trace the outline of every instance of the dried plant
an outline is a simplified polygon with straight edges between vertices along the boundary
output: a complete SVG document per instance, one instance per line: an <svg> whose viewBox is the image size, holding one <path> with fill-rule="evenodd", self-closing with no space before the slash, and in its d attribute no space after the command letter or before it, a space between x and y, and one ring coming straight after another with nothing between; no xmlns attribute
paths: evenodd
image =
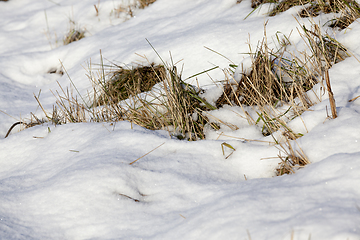
<svg viewBox="0 0 360 240"><path fill-rule="evenodd" d="M270 3L277 3L280 1L278 0L251 0L251 7L255 9L259 7L261 4Z"/></svg>
<svg viewBox="0 0 360 240"><path fill-rule="evenodd" d="M286 0L279 2L276 7L275 7L270 11L269 16L274 16L282 12L284 12L291 8L291 7L296 6L303 5L308 3L312 1L310 0Z"/></svg>
<svg viewBox="0 0 360 240"><path fill-rule="evenodd" d="M86 30L85 32L85 30L81 28L76 25L75 21L74 21L70 19L70 29L68 33L66 35L63 40L63 44L66 45L76 41L78 41L85 37Z"/></svg>
<svg viewBox="0 0 360 240"><path fill-rule="evenodd" d="M144 8L155 2L157 0L138 0L138 2L140 6L140 8Z"/></svg>
<svg viewBox="0 0 360 240"><path fill-rule="evenodd" d="M259 117L254 124L262 124L262 131L265 136L273 133L283 127L291 139L296 139L299 135L294 133L286 126L286 122L290 120L288 116L296 117L306 110L313 104L307 96L306 91L310 90L317 81L316 74L303 64L300 59L293 55L289 55L293 59L288 59L284 57L284 49L274 52L268 48L265 38L257 47L255 54L251 54L252 65L251 70L247 73L243 73L241 79L235 84L233 79L229 80L225 83L223 93L216 103L216 107L220 107L224 104L253 106ZM287 110L279 110L277 107L288 106Z"/></svg>
<svg viewBox="0 0 360 240"><path fill-rule="evenodd" d="M151 63L150 66L140 66L142 65L132 67L129 69L114 64L115 70L109 71L109 79L106 81L97 81L101 86L102 91L99 96L97 100L96 105L103 105L109 103L107 102L115 103L115 104L126 99L130 97L130 94L134 96L135 95L144 92L150 91L155 84L159 83L165 74L165 70L164 66Z"/></svg>
<svg viewBox="0 0 360 240"><path fill-rule="evenodd" d="M286 11L292 7L297 6L303 6L304 8L299 12L299 16L303 18L308 17L315 17L322 13L328 14L331 13L339 13L341 14L331 21L330 27L335 28L343 29L347 28L350 24L360 17L360 8L358 3L354 0L315 0L317 1L309 0L294 0L274 1L270 1L252 0L252 7L255 8L259 7L261 4L271 2L277 3L277 5L269 12L269 16L274 16L278 14Z"/></svg>
<svg viewBox="0 0 360 240"><path fill-rule="evenodd" d="M325 67L327 69L338 62L343 61L346 57L350 56L346 48L335 39L327 34L323 34L320 28L317 24L313 24L311 29L308 29L304 26L302 26L303 33L301 33L304 41L307 45L311 53L311 64L322 73L319 75L324 76Z"/></svg>
<svg viewBox="0 0 360 240"><path fill-rule="evenodd" d="M286 174L291 174L295 173L295 170L305 166L305 165L310 164L310 162L307 157L304 153L300 147L299 150L295 150L291 143L287 138L284 142L280 143L277 148L279 149L279 154L278 156L281 160L278 167L276 170L277 177Z"/></svg>

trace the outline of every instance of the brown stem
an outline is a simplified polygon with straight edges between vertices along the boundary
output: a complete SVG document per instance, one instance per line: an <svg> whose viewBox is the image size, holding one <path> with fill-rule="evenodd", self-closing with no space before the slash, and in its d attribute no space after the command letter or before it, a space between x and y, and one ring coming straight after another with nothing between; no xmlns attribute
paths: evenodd
<svg viewBox="0 0 360 240"><path fill-rule="evenodd" d="M333 119L337 118L337 114L335 101L333 93L331 89L331 85L330 82L328 69L326 69L325 74L325 78L328 92L329 96L329 100L332 114Z"/></svg>

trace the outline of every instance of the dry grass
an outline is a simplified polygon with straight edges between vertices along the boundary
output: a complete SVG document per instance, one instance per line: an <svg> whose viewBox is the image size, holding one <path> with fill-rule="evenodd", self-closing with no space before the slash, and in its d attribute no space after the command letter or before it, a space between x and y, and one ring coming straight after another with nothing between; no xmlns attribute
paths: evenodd
<svg viewBox="0 0 360 240"><path fill-rule="evenodd" d="M275 8L270 11L269 16L274 16L282 12L284 12L291 8L292 7L306 4L311 2L311 0L284 0L286 1L281 1Z"/></svg>
<svg viewBox="0 0 360 240"><path fill-rule="evenodd" d="M269 12L269 16L274 16L278 14L286 11L292 7L297 6L304 6L304 9L298 15L303 18L308 17L315 17L322 13L328 14L331 13L340 13L340 16L331 21L329 27L334 28L345 29L353 22L360 17L360 8L358 3L354 0L315 0L317 1L309 0L288 0L277 2L279 1L266 1L252 0L252 7L255 8L264 3L272 2L279 3ZM311 5L305 7L306 4Z"/></svg>
<svg viewBox="0 0 360 240"><path fill-rule="evenodd" d="M72 89L63 89L59 84L60 90L55 92L56 102L51 113L46 112L37 98L39 105L43 111L47 120L55 124L62 124L78 122L109 122L126 120L143 127L153 130L162 129L166 129L173 135L180 139L195 140L204 138L204 126L207 122L207 118L203 115L203 111L214 108L199 96L202 90L183 81L174 64L154 65L156 64L138 65L130 69L126 69L117 65L113 65L107 69L109 65L105 66L101 57L100 69L97 69L97 75L90 68L88 75L94 87L93 93L89 93L89 98L93 100L91 104L87 104L76 88L69 76L68 76L72 83ZM80 99L73 94L73 90L76 90ZM158 84L156 89L154 89L154 84Z"/></svg>
<svg viewBox="0 0 360 240"><path fill-rule="evenodd" d="M360 18L360 9L359 4L355 1L343 1L337 0L338 4L341 14L341 16L335 19L329 26L333 28L345 29L346 28L357 19Z"/></svg>
<svg viewBox="0 0 360 240"><path fill-rule="evenodd" d="M258 47L255 54L252 55L252 69L249 74L243 74L241 79L237 85L230 84L226 84L223 95L217 100L217 106L220 107L229 100L235 104L238 105L244 104L249 106L256 105L260 106L271 105L276 105L281 102L288 102L297 97L302 98L305 108L309 105L304 95L304 91L310 90L315 83L314 76L301 66L299 66L299 62L294 59L290 61L287 59L282 58L282 53L273 53L268 47L264 39Z"/></svg>
<svg viewBox="0 0 360 240"><path fill-rule="evenodd" d="M217 108L225 104L244 106L253 106L258 115L258 119L254 121L248 118L248 122L252 122L255 124L262 124L262 131L264 135L269 135L281 129L283 129L290 139L295 139L300 136L287 127L286 122L290 120L287 116L291 112L292 117L299 115L313 104L308 98L306 92L311 89L316 82L316 74L311 71L307 68L295 57L291 60L284 58L284 49L277 52L273 52L268 47L265 38L257 48L255 54L251 54L252 62L252 68L249 74L242 74L242 77L238 83L234 84L232 79L228 79L225 84L223 93L216 103ZM278 110L277 108L285 105L289 106L287 110Z"/></svg>
<svg viewBox="0 0 360 240"><path fill-rule="evenodd" d="M56 104L51 114L44 112L47 119L55 124L62 124L70 122L87 122L91 121L100 122L104 121L108 122L126 120L143 127L154 130L165 129L172 135L180 139L192 140L205 139L204 128L205 124L212 124L216 129L216 123L209 123L207 116L204 112L216 109L199 96L203 90L186 82L171 59L171 64L165 63L159 56L163 64L159 65L152 63L125 68L115 64L105 65L101 57L100 67L95 75L90 68L88 76L94 86L94 90L91 94L92 103L88 106L79 93L82 101L73 95L71 90L65 90L60 86L61 91L54 94L57 98ZM302 136L288 127L287 122L299 116L313 104L308 97L308 93L316 83L321 82L327 70L334 64L344 59L347 55L346 49L334 39L320 31L320 27L314 24L311 30L303 27L301 35L308 48L308 52L297 54L288 52L287 47L290 42L279 40L280 48L276 50L269 48L266 37L259 43L254 53L250 53L252 64L250 71L243 72L241 79L237 83L230 74L225 72L226 81L223 87L223 95L215 102L218 108L226 104L243 106L251 106L258 116L255 120L244 110L250 124L256 124L261 126L263 135L271 135L282 153L278 156L281 160L277 173L278 175L292 173L299 167L306 165L309 161L301 150L295 151L290 142Z"/></svg>
<svg viewBox="0 0 360 240"><path fill-rule="evenodd" d="M340 16L332 20L329 27L334 28L345 29L353 22L360 17L360 9L359 5L356 1L350 0L337 0L325 1L319 0L310 4L312 5L303 9L299 14L300 17L313 17L317 16L322 12L327 14L332 12L333 13L340 13Z"/></svg>
<svg viewBox="0 0 360 240"><path fill-rule="evenodd" d="M157 77L161 77L162 83L161 89L157 91L149 93L150 101L146 99L142 98L137 95L133 95L132 101L133 105L127 105L127 109L124 113L124 118L136 124L152 130L159 129L166 129L173 135L180 139L195 140L202 139L205 137L203 131L204 126L207 122L207 119L203 116L202 111L206 109L205 102L199 95L201 91L195 87L184 82L181 78L181 74L179 74L176 67L172 65L173 66L166 66L166 74Z"/></svg>
<svg viewBox="0 0 360 240"><path fill-rule="evenodd" d="M310 6L307 7L301 10L301 11L299 14L299 16L303 18L308 17L315 17L319 15L320 13L324 13L327 14L332 12L337 13L338 11L334 5L334 1L330 2L325 2L321 0L318 0L314 2L310 2Z"/></svg>
<svg viewBox="0 0 360 240"><path fill-rule="evenodd" d="M114 9L114 12L116 17L120 17L120 14L123 13L130 17L134 17L134 9L143 9L147 7L151 4L155 2L157 0L137 0L132 4L126 7L124 7L120 5ZM97 16L98 14L98 6L94 5Z"/></svg>
<svg viewBox="0 0 360 240"><path fill-rule="evenodd" d="M45 114L46 118L54 124L57 125L69 123L87 122L87 112L89 112L88 108L83 104L79 101L77 97L74 97L73 91L68 89L65 90L59 85L61 92L56 91L56 94L53 93L56 98L56 102L53 108L51 115L47 113L41 105L40 101L37 99L40 106Z"/></svg>
<svg viewBox="0 0 360 240"><path fill-rule="evenodd" d="M139 7L143 9L143 8L147 7L151 4L155 2L157 0L138 0L139 5L140 5Z"/></svg>
<svg viewBox="0 0 360 240"><path fill-rule="evenodd" d="M66 36L65 36L63 40L63 44L66 45L76 41L78 41L85 37L85 31L83 30L73 28L72 27Z"/></svg>
<svg viewBox="0 0 360 240"><path fill-rule="evenodd" d="M251 0L251 7L255 9L261 5L261 4L270 3L277 3L280 1L278 0Z"/></svg>
<svg viewBox="0 0 360 240"><path fill-rule="evenodd" d="M305 166L306 165L310 163L310 162L307 157L301 149L300 147L299 150L295 150L291 143L287 138L286 141L278 145L278 148L280 152L278 156L281 160L277 169L276 170L277 176L280 176L286 174L291 174L295 173L295 170Z"/></svg>
<svg viewBox="0 0 360 240"><path fill-rule="evenodd" d="M327 34L322 33L319 26L313 23L312 29L308 29L303 25L303 33L302 35L304 40L307 44L312 54L311 58L312 65L318 69L321 69L321 76L325 76L324 75L325 68L330 68L332 65L344 60L349 54L344 46Z"/></svg>
<svg viewBox="0 0 360 240"><path fill-rule="evenodd" d="M110 76L108 80L104 82L100 81L96 84L100 84L102 92L97 100L96 105L104 105L109 103L113 103L115 104L139 93L144 92L150 91L155 84L159 83L165 74L165 67L161 65L156 65L152 62L149 66L140 66L130 68L132 69L127 69L123 67L115 65L116 70L109 72Z"/></svg>
<svg viewBox="0 0 360 240"><path fill-rule="evenodd" d="M269 48L265 37L258 45L254 53L250 53L252 64L251 69L243 72L239 81L236 81L228 75L223 88L223 93L216 103L217 108L225 104L241 106L244 111L244 115L250 124L260 125L264 136L271 135L274 141L282 150L283 154L278 156L282 161L277 171L277 174L293 173L295 168L299 166L303 166L309 163L304 153L293 150L290 141L295 140L303 135L296 133L286 124L294 118L298 117L311 106L314 104L308 96L308 92L316 84L327 80L329 94L332 94L327 72L332 65L345 59L348 55L347 50L338 42L327 34L323 34L318 25L314 24L311 29L303 28L300 34L306 45L308 50L301 53L291 53L287 51L287 47L290 43L286 41L279 41L281 47L275 51ZM246 106L251 106L258 116L255 120L244 110ZM331 105L334 119L336 116L336 110L334 100ZM275 137L274 132L282 133ZM319 102L321 97L317 96ZM286 157L282 157L285 153Z"/></svg>
<svg viewBox="0 0 360 240"><path fill-rule="evenodd" d="M69 19L70 25L70 29L66 35L65 36L63 40L63 44L66 45L76 41L78 41L85 37L86 30L81 28L76 24L74 20Z"/></svg>

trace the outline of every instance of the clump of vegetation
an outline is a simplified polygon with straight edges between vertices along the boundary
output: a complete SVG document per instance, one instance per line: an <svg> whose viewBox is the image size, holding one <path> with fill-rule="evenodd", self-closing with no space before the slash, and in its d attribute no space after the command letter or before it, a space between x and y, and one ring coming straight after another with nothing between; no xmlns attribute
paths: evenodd
<svg viewBox="0 0 360 240"><path fill-rule="evenodd" d="M270 135L282 128L291 139L295 139L300 136L294 133L286 125L285 115L292 109L292 114L298 116L310 106L313 104L306 95L306 91L310 90L316 82L316 78L317 74L304 66L302 62L298 58L288 59L284 58L284 49L279 52L273 52L269 48L264 39L257 48L256 53L251 55L252 67L248 74L243 73L240 81L235 84L230 81L226 81L223 93L216 103L217 108L227 104L242 106L256 106L256 111L259 118L255 121L249 118L249 122L257 123L263 123L262 131L264 135ZM289 105L288 110L284 112L276 109L285 105Z"/></svg>
<svg viewBox="0 0 360 240"><path fill-rule="evenodd" d="M166 129L179 139L196 140L204 138L204 126L207 122L207 118L203 116L202 111L206 110L208 105L199 95L201 90L183 81L175 66L166 66L167 74L163 75L162 86L155 94L151 94L152 101L148 101L136 96L134 101L135 105L133 106L128 105L128 111L125 112L126 119L146 128L154 130L157 129Z"/></svg>
<svg viewBox="0 0 360 240"><path fill-rule="evenodd" d="M290 61L290 60L282 58L282 53L273 53L268 47L265 41L263 40L252 57L252 69L249 74L243 74L241 79L235 88L233 84L226 84L223 95L217 100L217 106L221 106L229 100L237 105L244 104L249 106L256 105L264 106L265 105L276 105L277 103L290 101L296 97L303 97L302 93L305 91L310 90L315 83L312 75L299 65L299 62L294 59Z"/></svg>
<svg viewBox="0 0 360 240"><path fill-rule="evenodd" d="M255 9L261 5L261 4L272 3L277 3L280 1L278 0L251 0L251 7Z"/></svg>
<svg viewBox="0 0 360 240"><path fill-rule="evenodd" d="M325 1L319 0L316 2L312 2L311 5L305 8L299 13L300 17L313 17L318 16L321 12L326 13L340 13L340 16L336 17L328 27L334 28L345 29L353 22L360 17L360 8L357 2L353 0L337 0Z"/></svg>
<svg viewBox="0 0 360 240"><path fill-rule="evenodd" d="M284 12L291 8L292 7L302 5L304 5L312 1L310 0L284 0L286 1L281 1L281 2L277 4L277 5L274 9L273 8L269 14L269 16L274 16L278 14L279 13Z"/></svg>
<svg viewBox="0 0 360 240"><path fill-rule="evenodd" d="M313 66L317 69L321 69L320 75L323 76L324 70L329 68L333 65L344 60L346 57L350 56L346 48L335 39L327 34L322 34L319 26L314 23L312 29L308 29L303 25L303 30L304 34L302 35L304 40L307 44L310 50L313 55L310 60L311 60Z"/></svg>
<svg viewBox="0 0 360 240"><path fill-rule="evenodd" d="M310 54L304 54L302 58L286 51L287 43L282 44L280 49L276 51L269 49L265 38L259 44L255 52L250 54L252 63L251 70L247 73L243 73L239 82L235 84L229 82L225 84L223 95L216 101L216 106L220 107L224 104L230 104L254 106L252 105L263 106L268 105L272 106L281 105L281 102L293 102L296 97L302 102L302 107L307 108L313 104L306 98L306 91L310 90L318 81L323 75L324 71L349 56L346 48L333 38L326 34L322 34L319 26L315 24L310 30L303 26L303 32L302 36L309 49Z"/></svg>
<svg viewBox="0 0 360 240"><path fill-rule="evenodd" d="M298 169L303 167L310 163L310 162L307 157L301 149L300 147L300 150L295 150L288 139L283 143L279 144L278 148L280 152L278 156L281 160L278 167L276 170L277 177L286 174L291 174L295 173L295 169Z"/></svg>
<svg viewBox="0 0 360 240"><path fill-rule="evenodd" d="M329 26L333 28L345 29L346 28L357 19L360 18L360 9L359 4L355 1L344 1L336 0L339 2L339 6L341 14L341 16L335 19Z"/></svg>
<svg viewBox="0 0 360 240"><path fill-rule="evenodd" d="M61 91L54 94L57 99L56 104L53 109L52 113L47 113L42 107L40 101L38 102L46 116L47 120L55 124L61 124L79 122L109 122L126 120L151 130L164 129L168 130L172 135L180 139L195 140L204 139L204 126L208 121L202 112L211 109L216 109L200 97L201 89L185 82L178 71L174 64L168 65L157 65L153 63L146 65L138 65L130 69L114 65L109 72L105 73L105 67L101 57L101 62L99 74L95 74L90 71L88 77L94 85L94 91L92 94L92 103L88 104L77 90L72 81L72 86L78 93L81 100L74 96L72 90L67 89L65 90L59 85ZM157 88L153 89L156 84Z"/></svg>
<svg viewBox="0 0 360 240"><path fill-rule="evenodd" d="M326 3L321 0L316 1L318 2L311 2L310 0L310 6L306 7L300 11L299 16L303 18L308 17L314 17L318 16L321 12L327 14L333 12L337 13L338 11L332 3L334 3L334 1Z"/></svg>
<svg viewBox="0 0 360 240"><path fill-rule="evenodd" d="M138 2L140 6L141 9L142 7L142 9L148 6L156 1L157 0L138 0Z"/></svg>
<svg viewBox="0 0 360 240"><path fill-rule="evenodd" d="M104 82L97 82L100 84L102 92L97 100L96 105L102 105L112 103L117 104L117 103L137 94L144 92L150 91L155 84L159 83L165 74L165 67L162 65L156 65L152 62L149 66L141 66L133 67L129 69L116 65L116 70L109 72L110 76L108 80Z"/></svg>
<svg viewBox="0 0 360 240"><path fill-rule="evenodd" d="M208 124L219 131L219 125L215 122L209 121L206 111L218 108L226 104L250 107L257 113L258 118L254 120L244 109L244 114L248 117L249 123L261 126L262 133L266 136L271 135L278 146L283 149L286 156L279 155L281 162L277 171L279 175L293 172L295 168L309 163L304 153L293 150L289 140L295 140L303 135L293 131L287 126L287 122L299 116L313 104L308 97L308 93L316 83L320 82L326 71L334 64L344 59L347 55L346 49L334 39L327 35L321 33L319 26L315 24L311 29L303 28L302 36L307 46L309 51L300 56L286 50L290 42L285 38L279 42L281 47L277 50L270 49L265 38L258 45L255 52L250 54L252 65L250 71L245 71L237 82L229 77L223 87L223 93L216 103L216 107L212 106L201 97L202 89L187 83L187 80L208 71L201 72L184 80L171 58L171 64L167 64L160 58L163 64L159 65L152 63L125 68L112 63L110 70L106 69L101 56L100 68L97 75L90 71L88 76L94 85L94 90L90 97L91 101L85 101L72 82L72 87L76 90L82 101L73 95L71 90L65 90L60 86L61 92L56 92L57 100L52 113L48 113L42 108L48 121L58 124L62 124L70 122L109 122L126 120L148 129L166 129L174 136L180 139L196 140L205 138L204 127ZM285 139L285 143L275 136L275 132L279 132Z"/></svg>
<svg viewBox="0 0 360 240"><path fill-rule="evenodd" d="M64 37L63 42L64 45L67 45L73 42L78 41L85 37L85 31L80 29L72 28L71 28L67 35Z"/></svg>
<svg viewBox="0 0 360 240"><path fill-rule="evenodd" d="M288 151L283 151L287 157L279 156L282 161L277 170L277 175L292 173L295 168L303 166L309 163L305 155L293 150L289 140L295 140L303 135L295 132L286 124L292 119L299 116L311 106L315 103L310 100L308 93L316 83L322 84L323 80L327 74L328 69L334 64L344 60L348 55L346 48L327 34L322 33L319 26L314 24L310 30L304 27L301 35L309 51L296 54L289 52L286 47L291 43L286 38L279 40L280 48L276 50L269 48L265 37L258 45L254 53L250 53L251 63L251 69L243 69L240 79L236 80L228 76L223 87L223 93L220 98L216 101L216 107L220 107L226 104L239 106L243 109L245 116L250 124L260 125L264 136L272 135L275 143L283 150L288 149ZM245 109L249 109L248 107L252 108L259 118L256 119L251 117ZM279 132L284 137L285 141L279 139L279 134L274 137L274 132Z"/></svg>
<svg viewBox="0 0 360 240"><path fill-rule="evenodd" d="M308 17L315 17L322 13L328 14L329 13L340 13L340 15L335 18L329 26L329 27L334 28L345 29L353 22L360 17L360 8L358 3L354 0L290 0L286 0L282 1L276 0L252 0L251 3L252 8L257 8L261 5L267 3L274 3L277 5L269 12L269 16L274 16L278 14L286 11L291 8L295 6L303 6L304 8L299 12L299 16L303 18Z"/></svg>
<svg viewBox="0 0 360 240"><path fill-rule="evenodd" d="M125 7L121 5L120 5L114 9L115 14L118 18L119 17L121 13L125 13L127 16L132 17L134 16L134 9L143 9L147 7L151 4L155 2L157 0L138 0L131 4ZM96 12L97 17L98 15L99 7L96 5L94 5Z"/></svg>

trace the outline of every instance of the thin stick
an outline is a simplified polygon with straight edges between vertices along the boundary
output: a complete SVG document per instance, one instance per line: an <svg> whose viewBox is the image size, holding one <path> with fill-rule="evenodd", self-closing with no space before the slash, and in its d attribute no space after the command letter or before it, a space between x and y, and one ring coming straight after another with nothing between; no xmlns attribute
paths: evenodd
<svg viewBox="0 0 360 240"><path fill-rule="evenodd" d="M331 85L330 82L328 69L326 69L325 74L325 81L326 79L327 88L329 96L329 100L332 114L332 118L334 119L337 118L337 114L335 101L333 93L331 89Z"/></svg>
<svg viewBox="0 0 360 240"><path fill-rule="evenodd" d="M348 101L351 102L352 102L359 98L360 98L360 95ZM1 110L0 109L0 111L1 111Z"/></svg>
<svg viewBox="0 0 360 240"><path fill-rule="evenodd" d="M131 165L142 158L149 154L160 147L165 144L165 142L163 143L157 147L145 154L137 159L130 163L128 164Z"/></svg>

